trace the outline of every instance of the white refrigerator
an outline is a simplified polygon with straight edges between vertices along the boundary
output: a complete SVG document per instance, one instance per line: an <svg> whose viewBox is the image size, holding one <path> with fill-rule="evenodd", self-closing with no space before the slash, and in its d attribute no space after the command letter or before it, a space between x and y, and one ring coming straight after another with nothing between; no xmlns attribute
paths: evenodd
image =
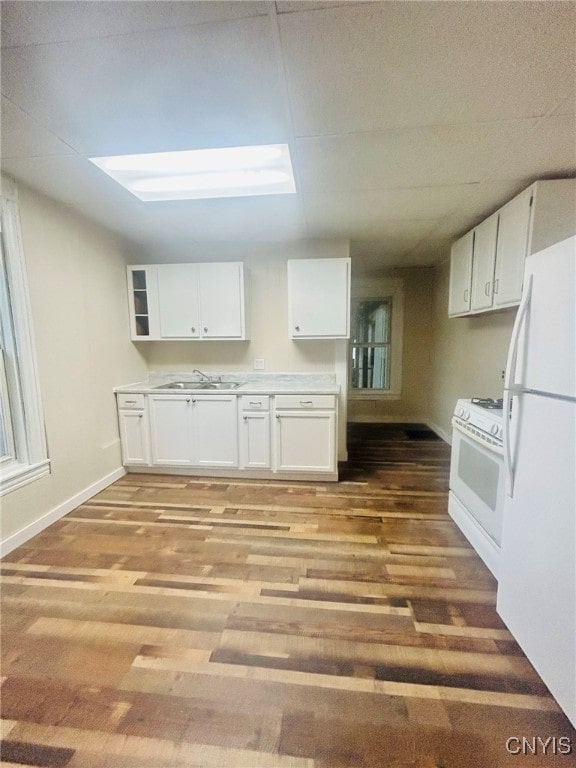
<svg viewBox="0 0 576 768"><path fill-rule="evenodd" d="M526 258L523 295L516 319L507 364L504 398L506 494L504 504L501 558L496 609L572 723L576 726L576 237L572 237Z"/></svg>

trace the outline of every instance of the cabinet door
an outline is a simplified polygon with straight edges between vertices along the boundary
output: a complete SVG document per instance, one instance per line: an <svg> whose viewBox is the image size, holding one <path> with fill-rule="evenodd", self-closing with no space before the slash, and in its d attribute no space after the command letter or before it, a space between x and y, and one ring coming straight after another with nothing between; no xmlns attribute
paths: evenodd
<svg viewBox="0 0 576 768"><path fill-rule="evenodd" d="M473 251L473 230L454 243L451 250L450 272L449 305L448 311L450 316L465 314L470 311L471 301L471 286Z"/></svg>
<svg viewBox="0 0 576 768"><path fill-rule="evenodd" d="M494 214L480 224L474 231L471 307L471 311L479 311L492 308L493 299L493 286L498 227L498 214Z"/></svg>
<svg viewBox="0 0 576 768"><path fill-rule="evenodd" d="M210 263L199 265L201 334L203 339L235 339L246 338L245 332L243 264L238 262Z"/></svg>
<svg viewBox="0 0 576 768"><path fill-rule="evenodd" d="M233 395L194 395L192 399L192 423L193 427L194 463L199 466L220 467L238 467L238 443L237 398Z"/></svg>
<svg viewBox="0 0 576 768"><path fill-rule="evenodd" d="M268 412L247 411L242 414L240 425L240 460L242 468L270 468L270 418Z"/></svg>
<svg viewBox="0 0 576 768"><path fill-rule="evenodd" d="M175 395L149 395L152 460L153 464L160 465L188 466L192 464L192 395Z"/></svg>
<svg viewBox="0 0 576 768"><path fill-rule="evenodd" d="M142 410L119 410L119 423L123 465L148 465L150 460L150 449L148 429L148 421L146 412Z"/></svg>
<svg viewBox="0 0 576 768"><path fill-rule="evenodd" d="M521 298L524 267L524 261L526 256L531 217L532 188L528 188L501 209L500 214L495 273L494 290L494 307L512 306L519 303Z"/></svg>
<svg viewBox="0 0 576 768"><path fill-rule="evenodd" d="M335 439L335 413L331 411L299 412L288 412L277 412L274 420L275 426L275 470L300 471L334 472L336 468Z"/></svg>
<svg viewBox="0 0 576 768"><path fill-rule="evenodd" d="M305 259L288 261L289 335L293 338L348 338L350 334L350 259Z"/></svg>
<svg viewBox="0 0 576 768"><path fill-rule="evenodd" d="M158 292L160 327L160 334L162 338L200 338L199 300L198 295L198 264L166 264L158 266Z"/></svg>

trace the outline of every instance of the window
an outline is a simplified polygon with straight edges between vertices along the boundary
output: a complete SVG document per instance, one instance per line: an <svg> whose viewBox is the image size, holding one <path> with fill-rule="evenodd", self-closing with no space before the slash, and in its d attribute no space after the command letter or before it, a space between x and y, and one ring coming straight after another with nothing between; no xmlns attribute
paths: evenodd
<svg viewBox="0 0 576 768"><path fill-rule="evenodd" d="M392 286L380 296L354 299L352 307L352 330L350 348L350 397L356 397L397 397L400 393L403 309L402 290L400 286Z"/></svg>
<svg viewBox="0 0 576 768"><path fill-rule="evenodd" d="M381 299L360 301L357 306L354 321L354 332L352 348L352 387L358 389L377 389L388 390L390 379L390 361L392 301L389 297Z"/></svg>
<svg viewBox="0 0 576 768"><path fill-rule="evenodd" d="M5 494L49 472L49 468L38 384L27 283L20 234L16 191L10 183L3 179L0 203L0 493Z"/></svg>

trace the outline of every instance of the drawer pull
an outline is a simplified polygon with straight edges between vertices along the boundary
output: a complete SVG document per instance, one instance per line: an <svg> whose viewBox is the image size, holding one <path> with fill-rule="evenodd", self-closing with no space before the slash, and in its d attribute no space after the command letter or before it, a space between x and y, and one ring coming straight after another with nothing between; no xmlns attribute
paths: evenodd
<svg viewBox="0 0 576 768"><path fill-rule="evenodd" d="M300 404L303 405L313 405L313 401L309 400L303 401L305 400L300 400Z"/></svg>
<svg viewBox="0 0 576 768"><path fill-rule="evenodd" d="M260 401L251 401L248 403L252 406L256 406L260 407L262 406L262 402Z"/></svg>
<svg viewBox="0 0 576 768"><path fill-rule="evenodd" d="M126 400L125 403L128 404L136 404L136 400Z"/></svg>

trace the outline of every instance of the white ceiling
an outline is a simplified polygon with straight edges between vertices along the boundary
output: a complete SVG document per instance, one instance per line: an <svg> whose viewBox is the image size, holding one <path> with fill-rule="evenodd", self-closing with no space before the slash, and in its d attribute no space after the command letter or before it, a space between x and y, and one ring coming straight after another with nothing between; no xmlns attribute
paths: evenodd
<svg viewBox="0 0 576 768"><path fill-rule="evenodd" d="M200 243L261 243L310 238L349 238L356 268L368 274L388 266L431 264L443 259L452 240L537 178L576 175L576 114L575 110L576 4L569 2L192 2L71 1L61 2L2 2L2 171L78 209L141 246L170 253ZM88 162L88 156L281 142L290 143L298 190L296 195L144 204Z"/></svg>

